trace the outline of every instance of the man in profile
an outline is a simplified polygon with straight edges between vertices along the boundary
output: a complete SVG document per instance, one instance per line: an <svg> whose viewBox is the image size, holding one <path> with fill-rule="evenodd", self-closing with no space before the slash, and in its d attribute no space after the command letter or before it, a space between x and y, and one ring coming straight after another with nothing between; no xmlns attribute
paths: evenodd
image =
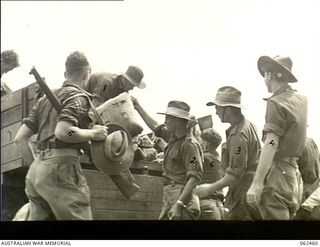
<svg viewBox="0 0 320 247"><path fill-rule="evenodd" d="M225 175L220 179L212 183L198 185L195 191L199 195L200 199L209 197L218 191L228 186L230 186L225 199L225 206L229 211L225 218L229 220L260 220L261 218L257 206L252 206L246 203L246 193L252 182L258 163L260 152L260 144L255 126L242 114L241 96L241 92L237 89L231 86L226 86L218 89L215 100L207 103L207 106L215 106L216 112L222 123L230 123L231 125L226 132L226 142L222 145L221 166L225 171Z"/></svg>
<svg viewBox="0 0 320 247"><path fill-rule="evenodd" d="M293 219L301 203L303 188L301 175L298 168L297 161L305 146L307 123L307 114L308 106L306 96L299 93L288 84L298 81L291 71L292 65L292 60L288 57L277 56L273 58L266 56L261 56L258 61L258 67L260 74L264 77L264 81L269 93L273 93L271 97L267 98L266 120L263 131L263 138L264 144L255 176L252 184L247 193L247 201L252 205L259 205L260 210L263 220L288 220Z"/></svg>

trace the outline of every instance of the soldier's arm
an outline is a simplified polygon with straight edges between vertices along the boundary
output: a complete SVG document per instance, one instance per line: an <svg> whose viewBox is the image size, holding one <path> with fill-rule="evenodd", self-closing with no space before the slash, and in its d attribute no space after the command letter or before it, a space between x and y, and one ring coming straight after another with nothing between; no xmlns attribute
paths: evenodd
<svg viewBox="0 0 320 247"><path fill-rule="evenodd" d="M247 199L248 203L255 204L259 202L265 178L272 165L274 157L275 154L278 148L279 142L279 138L276 134L272 132L268 132L266 135L265 143L262 149L262 150L257 168L252 184L249 189L247 193Z"/></svg>
<svg viewBox="0 0 320 247"><path fill-rule="evenodd" d="M34 131L25 124L23 124L18 131L15 137L14 141L17 146L18 150L20 153L25 163L27 163L27 165L31 165L31 164L34 160L34 158L31 150L28 144L29 144L29 139L34 133Z"/></svg>
<svg viewBox="0 0 320 247"><path fill-rule="evenodd" d="M201 155L195 143L189 143L182 148L182 154L184 158L184 161L187 173L187 181L176 202L173 206L168 213L169 219L176 219L180 217L182 208L187 204L187 201L190 196L192 192L200 181L203 172Z"/></svg>
<svg viewBox="0 0 320 247"><path fill-rule="evenodd" d="M55 131L55 136L59 139L65 142L70 143L81 143L89 141L103 141L105 138L107 134L107 127L105 126L98 125L94 125L92 129L82 129L78 127L73 125L73 123L66 121L60 121L57 125Z"/></svg>
<svg viewBox="0 0 320 247"><path fill-rule="evenodd" d="M214 194L215 192L224 188L228 186L230 186L234 184L238 181L238 178L237 178L231 174L227 173L226 173L224 177L217 181L213 183L209 183L198 185L195 191L198 195L200 199L202 199Z"/></svg>
<svg viewBox="0 0 320 247"><path fill-rule="evenodd" d="M266 140L264 146L263 146L261 154L257 168L253 182L253 184L262 185L264 181L266 175L270 169L273 162L273 159L276 152L278 148L279 137L275 134L273 132L269 132L266 137Z"/></svg>
<svg viewBox="0 0 320 247"><path fill-rule="evenodd" d="M58 118L58 122L55 129L55 136L60 140L69 143L83 143L89 141L103 141L107 134L107 127L100 125L94 125L92 129L83 129L78 127L80 123L79 122L81 118L88 116L89 100L85 97L79 96L81 97L74 98L70 100L64 105L59 114Z"/></svg>
<svg viewBox="0 0 320 247"><path fill-rule="evenodd" d="M134 107L142 118L149 128L153 131L155 131L155 129L158 125L157 121L154 120L144 109L139 103L137 99L136 98L131 96L131 97Z"/></svg>
<svg viewBox="0 0 320 247"><path fill-rule="evenodd" d="M203 162L200 149L198 147L195 143L187 143L182 149L183 153L185 166L186 170L186 175L188 179L186 184L181 193L178 199L179 200L185 203L192 190L196 188L197 184L201 181L202 173L203 175L203 167L202 162Z"/></svg>

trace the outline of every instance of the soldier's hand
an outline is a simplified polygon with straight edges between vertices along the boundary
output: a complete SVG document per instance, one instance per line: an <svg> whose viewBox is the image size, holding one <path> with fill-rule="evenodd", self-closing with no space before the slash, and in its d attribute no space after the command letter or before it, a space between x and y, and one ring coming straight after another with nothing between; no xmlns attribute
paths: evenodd
<svg viewBox="0 0 320 247"><path fill-rule="evenodd" d="M194 190L194 191L199 197L199 199L202 199L208 197L211 193L211 184L207 184L209 183L205 184L202 184L197 186Z"/></svg>
<svg viewBox="0 0 320 247"><path fill-rule="evenodd" d="M93 133L93 138L90 140L95 141L104 141L108 133L107 130L108 128L106 126L100 125L94 125L92 129L91 130Z"/></svg>
<svg viewBox="0 0 320 247"><path fill-rule="evenodd" d="M260 200L263 187L263 185L260 185L252 184L247 192L246 199L247 197L247 203L253 205L258 205L258 204Z"/></svg>
<svg viewBox="0 0 320 247"><path fill-rule="evenodd" d="M182 210L181 206L176 203L175 203L171 209L169 210L168 215L169 220L179 220L181 217Z"/></svg>
<svg viewBox="0 0 320 247"><path fill-rule="evenodd" d="M296 214L295 218L293 219L296 220L308 220L310 216L311 212L302 207L300 207Z"/></svg>

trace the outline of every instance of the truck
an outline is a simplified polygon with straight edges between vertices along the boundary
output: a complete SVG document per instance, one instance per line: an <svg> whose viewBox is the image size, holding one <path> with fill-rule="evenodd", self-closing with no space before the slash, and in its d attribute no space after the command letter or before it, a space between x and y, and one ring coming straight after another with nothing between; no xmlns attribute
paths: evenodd
<svg viewBox="0 0 320 247"><path fill-rule="evenodd" d="M162 190L163 186L162 169L162 164L158 161L151 162L143 160L133 162L129 169L133 175L135 183L140 186L141 190L136 193L128 200L121 192L107 174L100 172L92 162L90 157L84 155L81 158L81 164L90 189L93 218L95 220L157 220L160 213L162 202ZM14 142L15 135L22 124L23 118L27 117L36 100L39 89L37 83L33 83L25 87L5 95L1 96L1 221L11 221L16 213L22 206L29 201L25 193L25 177L29 168L21 157Z"/></svg>

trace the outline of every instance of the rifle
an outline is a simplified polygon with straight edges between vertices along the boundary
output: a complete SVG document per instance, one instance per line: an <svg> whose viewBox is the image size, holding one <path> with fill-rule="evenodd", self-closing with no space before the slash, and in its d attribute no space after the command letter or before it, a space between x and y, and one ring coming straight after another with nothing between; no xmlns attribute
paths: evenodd
<svg viewBox="0 0 320 247"><path fill-rule="evenodd" d="M141 190L141 189L137 184L133 183L133 177L129 169L127 169L124 173L117 175L109 175L112 180L126 198L126 199L130 199L137 191ZM34 67L33 67L29 73L30 74L34 75L35 78L41 89L47 97L49 101L55 109L59 112L60 112L62 108L62 104L61 103L58 99L52 92ZM104 125L104 123L99 114L95 114L96 113L97 113L93 105L91 105L92 109L100 125Z"/></svg>

